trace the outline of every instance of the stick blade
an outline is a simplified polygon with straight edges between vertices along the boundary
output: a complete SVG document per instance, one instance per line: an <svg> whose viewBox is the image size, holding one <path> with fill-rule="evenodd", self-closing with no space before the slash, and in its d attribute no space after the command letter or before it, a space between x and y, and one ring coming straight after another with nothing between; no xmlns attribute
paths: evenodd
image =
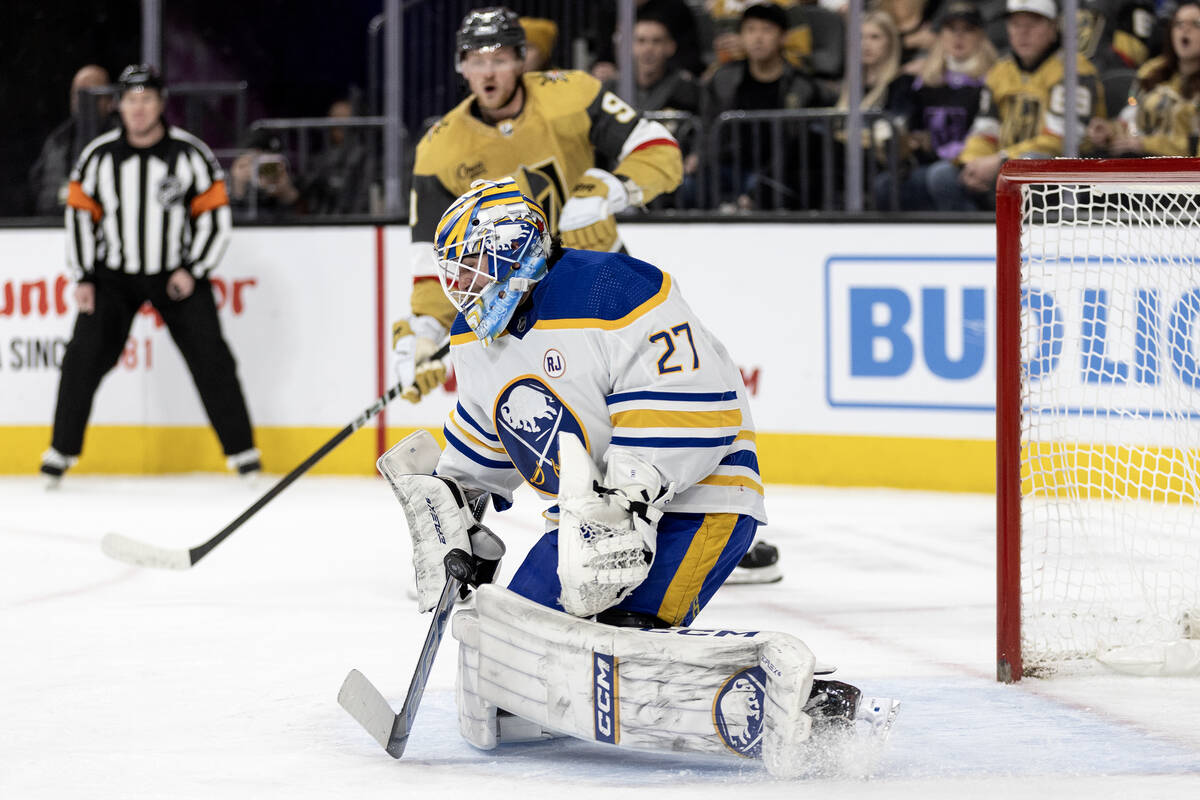
<svg viewBox="0 0 1200 800"><path fill-rule="evenodd" d="M157 547L116 533L108 533L101 539L101 549L109 557L131 565L161 569L186 570L191 568L192 562L190 551L183 549L173 549Z"/></svg>
<svg viewBox="0 0 1200 800"><path fill-rule="evenodd" d="M372 683L359 671L355 669L349 672L338 694L338 702L393 758L400 758L405 748L407 737L406 732L397 730L399 717L394 713L389 703Z"/></svg>

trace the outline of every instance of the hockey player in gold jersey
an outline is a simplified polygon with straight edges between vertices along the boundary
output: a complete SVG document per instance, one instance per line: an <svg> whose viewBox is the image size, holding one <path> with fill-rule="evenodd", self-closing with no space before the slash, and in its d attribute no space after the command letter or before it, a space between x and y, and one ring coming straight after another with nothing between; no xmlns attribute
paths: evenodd
<svg viewBox="0 0 1200 800"><path fill-rule="evenodd" d="M545 209L552 228L568 247L604 251L622 249L614 215L632 206L640 206L680 185L683 162L677 142L661 124L642 118L634 108L582 71L524 73L525 36L516 14L502 7L471 11L464 19L456 37L457 67L473 94L441 118L424 136L416 149L410 210L413 287L410 318L394 323L393 340L400 375L415 385L404 397L414 403L445 380L445 366L439 362L420 365L445 338L456 313L439 288L432 248L434 227L446 207L476 180L510 177ZM596 167L598 155L613 169L611 173Z"/></svg>
<svg viewBox="0 0 1200 800"><path fill-rule="evenodd" d="M471 11L462 22L456 38L457 66L473 93L438 121L417 144L410 212L413 287L410 317L394 324L393 341L399 375L410 389L404 396L413 403L445 381L446 364L429 358L447 337L456 312L441 290L433 246L435 227L446 208L476 181L510 178L544 210L552 233L557 233L567 248L609 252L623 249L614 215L676 189L682 178L682 160L677 142L662 124L645 119L633 108L583 71L524 72L525 35L516 14L502 7ZM759 540L738 565L729 583L771 583L781 579L776 547ZM598 157L613 168L611 173L596 167Z"/></svg>
<svg viewBox="0 0 1200 800"><path fill-rule="evenodd" d="M963 150L956 162L939 162L940 169L930 171L930 192L940 210L974 210L994 206L994 187L1001 164L1009 158L1050 157L1061 156L1066 119L1063 51L1059 48L1058 11L1055 0L1007 0L1007 26L1011 52L996 63L987 74L976 117ZM1077 61L1078 80L1075 111L1082 131L1092 116L1104 114L1104 96L1099 90L1096 69L1081 55Z"/></svg>

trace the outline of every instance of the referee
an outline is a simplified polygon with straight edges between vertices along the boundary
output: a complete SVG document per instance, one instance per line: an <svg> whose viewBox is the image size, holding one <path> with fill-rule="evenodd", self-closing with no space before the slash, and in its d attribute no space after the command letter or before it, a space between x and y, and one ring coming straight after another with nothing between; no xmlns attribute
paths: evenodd
<svg viewBox="0 0 1200 800"><path fill-rule="evenodd" d="M43 455L41 469L55 485L81 452L85 429L99 382L118 362L136 312L147 299L159 312L187 364L231 468L244 475L262 469L233 356L222 335L208 273L216 266L229 242L231 216L222 171L208 147L195 136L164 123L165 90L157 70L147 65L130 65L118 77L120 127L94 139L84 149L70 177L65 217L69 268L77 282L75 297L79 312L62 364L51 448Z"/></svg>

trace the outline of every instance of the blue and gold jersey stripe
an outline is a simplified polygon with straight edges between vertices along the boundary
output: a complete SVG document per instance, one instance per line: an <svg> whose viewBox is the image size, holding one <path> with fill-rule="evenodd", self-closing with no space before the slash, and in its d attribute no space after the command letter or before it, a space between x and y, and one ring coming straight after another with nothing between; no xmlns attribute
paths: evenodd
<svg viewBox="0 0 1200 800"><path fill-rule="evenodd" d="M514 469L511 460L499 461L487 458L476 451L461 440L446 426L443 430L448 445L471 461L479 465L490 469L509 470Z"/></svg>
<svg viewBox="0 0 1200 800"><path fill-rule="evenodd" d="M689 411L646 409L636 409L612 413L611 418L614 427L627 428L719 428L740 427L742 423L742 414L739 408L708 411Z"/></svg>
<svg viewBox="0 0 1200 800"><path fill-rule="evenodd" d="M467 412L461 403L457 403L452 412L459 419L464 421L468 424L481 436L491 442L499 444L500 440L498 436L488 431Z"/></svg>
<svg viewBox="0 0 1200 800"><path fill-rule="evenodd" d="M662 284L658 292L623 316L616 319L586 318L572 318L540 319L532 326L536 330L595 329L616 330L628 326L666 301L671 289L672 283L669 274L663 273Z"/></svg>
<svg viewBox="0 0 1200 800"><path fill-rule="evenodd" d="M610 405L632 401L659 400L659 401L704 403L732 401L737 399L737 391L715 392L697 392L655 391L646 390L617 393L607 396L606 403Z"/></svg>

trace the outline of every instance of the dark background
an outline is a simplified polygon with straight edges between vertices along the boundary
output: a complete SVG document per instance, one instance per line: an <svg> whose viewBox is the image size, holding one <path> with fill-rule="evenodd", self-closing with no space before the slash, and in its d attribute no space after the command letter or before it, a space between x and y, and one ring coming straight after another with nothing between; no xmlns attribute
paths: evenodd
<svg viewBox="0 0 1200 800"><path fill-rule="evenodd" d="M204 2L164 3L165 74L168 81L246 80L250 86L249 120L267 116L324 116L333 100L347 96L364 84L367 23L383 9L380 0L208 0ZM136 0L1 0L0 15L0 96L4 112L0 138L0 216L19 216L30 212L27 175L47 135L69 115L69 84L76 70L90 62L106 67L114 81L124 66L141 60L141 4ZM232 144L211 142L214 147Z"/></svg>

